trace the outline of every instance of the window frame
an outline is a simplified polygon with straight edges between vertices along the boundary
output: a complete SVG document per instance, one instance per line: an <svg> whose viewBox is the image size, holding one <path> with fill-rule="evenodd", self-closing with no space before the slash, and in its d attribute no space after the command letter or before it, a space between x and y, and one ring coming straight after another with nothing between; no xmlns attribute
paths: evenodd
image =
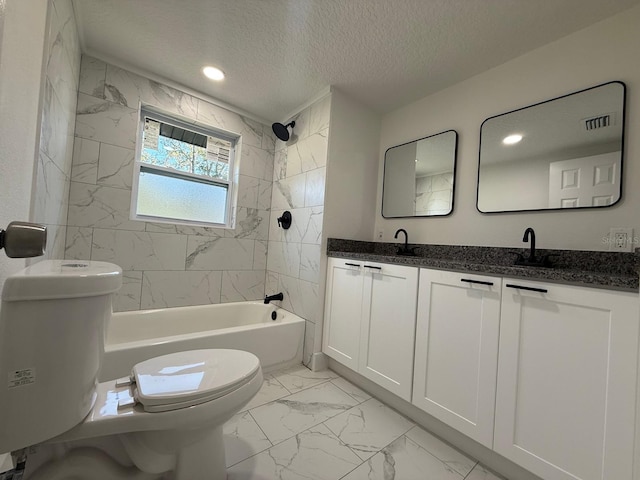
<svg viewBox="0 0 640 480"><path fill-rule="evenodd" d="M234 228L233 222L234 200L234 192L236 188L235 175L235 161L236 153L239 143L239 137L227 132L206 125L196 124L195 120L191 120L168 113L162 112L152 107L140 105L136 141L130 208L130 219L145 222L227 229ZM204 136L217 138L231 143L229 158L229 180L216 179L207 176L142 162L143 139L145 122L146 118L196 133ZM225 223L217 223L169 217L137 214L138 192L140 173L145 170L168 177L211 185L226 187Z"/></svg>

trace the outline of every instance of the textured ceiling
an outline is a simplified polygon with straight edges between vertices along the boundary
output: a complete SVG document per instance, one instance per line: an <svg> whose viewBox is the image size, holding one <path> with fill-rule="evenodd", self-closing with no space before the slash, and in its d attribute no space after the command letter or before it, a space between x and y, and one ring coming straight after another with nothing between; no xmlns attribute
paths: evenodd
<svg viewBox="0 0 640 480"><path fill-rule="evenodd" d="M390 111L500 64L508 60L640 3L634 0L74 0L82 44L85 52L164 77L272 121L281 120L331 84L380 112ZM221 83L213 83L202 76L201 69L205 64L213 64L223 69L228 77Z"/></svg>

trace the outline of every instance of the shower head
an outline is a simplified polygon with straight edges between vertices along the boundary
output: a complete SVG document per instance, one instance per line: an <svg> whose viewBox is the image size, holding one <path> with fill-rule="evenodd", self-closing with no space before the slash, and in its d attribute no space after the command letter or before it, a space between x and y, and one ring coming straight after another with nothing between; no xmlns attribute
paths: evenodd
<svg viewBox="0 0 640 480"><path fill-rule="evenodd" d="M280 140L285 141L289 141L290 135L288 129L289 125L293 129L295 126L295 121L291 121L288 125L284 125L281 123L273 123L272 128L274 133Z"/></svg>

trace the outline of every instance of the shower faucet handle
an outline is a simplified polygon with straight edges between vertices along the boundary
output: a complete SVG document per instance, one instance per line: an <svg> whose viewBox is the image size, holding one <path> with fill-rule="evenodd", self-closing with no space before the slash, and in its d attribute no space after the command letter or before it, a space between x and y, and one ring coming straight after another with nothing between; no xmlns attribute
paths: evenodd
<svg viewBox="0 0 640 480"><path fill-rule="evenodd" d="M4 248L7 256L11 258L27 258L40 256L44 254L46 245L47 235L46 226L33 223L13 221L9 224L5 230L0 230L0 249Z"/></svg>

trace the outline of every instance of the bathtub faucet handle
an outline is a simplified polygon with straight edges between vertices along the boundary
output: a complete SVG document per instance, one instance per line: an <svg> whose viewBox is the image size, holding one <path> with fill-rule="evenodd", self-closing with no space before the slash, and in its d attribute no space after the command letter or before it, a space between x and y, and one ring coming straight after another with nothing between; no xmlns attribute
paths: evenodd
<svg viewBox="0 0 640 480"><path fill-rule="evenodd" d="M280 292L280 293L269 296L265 296L264 300L264 304L268 304L272 301L278 300L279 301L283 301L283 299L284 297L282 292Z"/></svg>

